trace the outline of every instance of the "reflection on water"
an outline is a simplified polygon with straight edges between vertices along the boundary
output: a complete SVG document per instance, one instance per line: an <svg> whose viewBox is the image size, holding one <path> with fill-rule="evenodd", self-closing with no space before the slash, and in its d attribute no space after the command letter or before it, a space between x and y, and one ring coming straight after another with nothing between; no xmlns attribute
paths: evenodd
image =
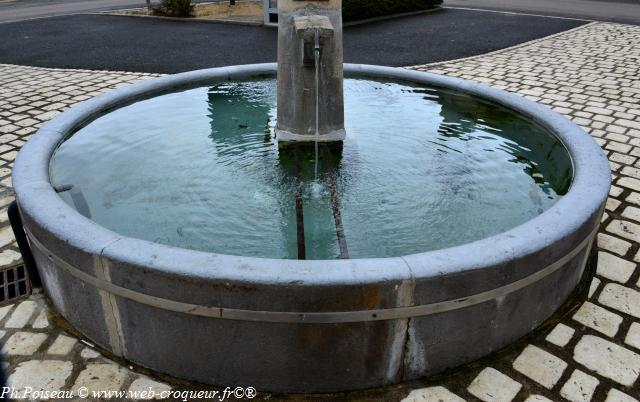
<svg viewBox="0 0 640 402"><path fill-rule="evenodd" d="M164 95L127 106L96 119L62 144L52 159L51 174L55 186L73 186L73 191L61 191L60 196L71 205L77 205L78 192L85 200L80 209L95 221L119 233L181 247L230 254L282 258L297 258L301 212L307 259L336 258L341 254L335 222L341 221L343 238L351 258L397 256L456 245L505 231L532 218L549 208L569 187L572 173L570 160L561 144L537 125L501 107L477 99L440 90L404 84L350 79L345 82L345 115L348 134L344 144L321 157L319 180L314 182L314 147L277 146L274 133L276 111L275 80L231 82Z"/></svg>
<svg viewBox="0 0 640 402"><path fill-rule="evenodd" d="M275 139L272 135L273 127L271 123L275 121L275 95L272 91L272 84L268 81L260 82L238 83L226 83L210 88L207 94L210 123L210 136L216 148L219 163L250 162L251 158L245 160L240 156L253 150L267 152Z"/></svg>

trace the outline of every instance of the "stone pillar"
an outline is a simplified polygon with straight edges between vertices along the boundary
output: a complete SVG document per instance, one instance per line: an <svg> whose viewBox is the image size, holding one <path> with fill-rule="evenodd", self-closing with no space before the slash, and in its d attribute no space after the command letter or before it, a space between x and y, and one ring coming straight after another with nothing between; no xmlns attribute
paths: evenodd
<svg viewBox="0 0 640 402"><path fill-rule="evenodd" d="M320 55L318 107L319 111L319 140L324 142L341 141L345 138L344 119L343 81L343 57L341 0L321 0L311 1L289 0L279 0L278 55L278 117L276 131L278 140L282 142L295 141L302 142L315 140L316 109L315 70L313 56L316 30L320 35Z"/></svg>

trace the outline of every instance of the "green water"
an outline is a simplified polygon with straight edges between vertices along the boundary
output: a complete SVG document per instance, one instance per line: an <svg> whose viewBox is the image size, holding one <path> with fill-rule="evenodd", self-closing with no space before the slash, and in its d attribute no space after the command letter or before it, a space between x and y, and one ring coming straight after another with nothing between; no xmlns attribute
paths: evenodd
<svg viewBox="0 0 640 402"><path fill-rule="evenodd" d="M307 259L332 259L341 256L334 210L342 221L344 240L350 258L399 256L462 244L499 233L523 223L548 209L569 189L572 173L571 162L563 146L542 128L504 108L452 92L409 84L350 79L345 81L345 118L348 135L342 147L333 147L320 162L319 182L314 181L314 147L279 147L275 139L276 80L261 80L218 84L155 97L115 110L86 125L61 145L50 162L51 180L61 190L60 197L96 222L123 235L191 249L228 254L278 258L298 258L299 248L296 213L296 185L299 179ZM334 198L328 183L334 182Z"/></svg>

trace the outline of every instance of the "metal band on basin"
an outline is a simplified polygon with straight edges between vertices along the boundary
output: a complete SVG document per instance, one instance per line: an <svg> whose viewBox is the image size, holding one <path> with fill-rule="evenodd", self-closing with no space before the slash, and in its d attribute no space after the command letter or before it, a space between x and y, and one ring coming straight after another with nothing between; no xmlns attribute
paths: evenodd
<svg viewBox="0 0 640 402"><path fill-rule="evenodd" d="M186 303L158 297L134 291L121 287L87 274L69 264L49 250L31 233L27 230L31 243L47 255L50 260L77 278L109 293L154 307L186 314L219 319L262 322L299 323L313 323L317 324L346 323L403 319L446 312L472 306L504 296L528 286L544 278L561 268L592 242L593 236L599 231L597 227L576 247L564 257L529 276L500 287L466 297L431 304L383 309L377 309L357 311L322 312L298 312L262 311L227 308L219 306L205 306Z"/></svg>

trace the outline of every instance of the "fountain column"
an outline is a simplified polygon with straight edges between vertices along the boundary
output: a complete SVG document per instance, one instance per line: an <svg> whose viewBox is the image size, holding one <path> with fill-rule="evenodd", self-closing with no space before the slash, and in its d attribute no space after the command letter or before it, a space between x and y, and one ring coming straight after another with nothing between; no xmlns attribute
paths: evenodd
<svg viewBox="0 0 640 402"><path fill-rule="evenodd" d="M318 0L312 1L290 0L279 0L278 53L278 91L277 95L278 115L276 130L277 139L281 142L296 142L317 141L324 142L341 141L345 138L343 88L343 57L341 0ZM320 54L318 68L319 86L316 94L316 73L315 52L319 49ZM316 117L318 133L316 138Z"/></svg>

